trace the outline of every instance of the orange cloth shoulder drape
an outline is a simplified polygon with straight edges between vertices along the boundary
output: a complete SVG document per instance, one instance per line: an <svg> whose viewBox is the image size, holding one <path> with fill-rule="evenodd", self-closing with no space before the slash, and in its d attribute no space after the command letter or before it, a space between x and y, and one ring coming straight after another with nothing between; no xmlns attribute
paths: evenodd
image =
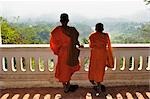
<svg viewBox="0 0 150 99"><path fill-rule="evenodd" d="M77 65L72 67L67 64L68 60L69 54L71 43L71 38L65 34L63 28L60 26L56 27L51 33L50 40L50 46L55 55L59 56L58 57L58 58L56 66L55 76L60 82L64 82L64 83L69 81L71 78L72 74L76 71L78 71L80 67L78 63Z"/></svg>
<svg viewBox="0 0 150 99"><path fill-rule="evenodd" d="M114 64L113 63L113 57L112 53L110 40L108 34L106 33L102 33L94 32L96 33L92 33L89 38L90 40L91 55L90 58L89 73L88 75L89 79L89 80L93 80L97 82L102 82L103 80L104 75L105 71L105 66L107 65L112 68Z"/></svg>

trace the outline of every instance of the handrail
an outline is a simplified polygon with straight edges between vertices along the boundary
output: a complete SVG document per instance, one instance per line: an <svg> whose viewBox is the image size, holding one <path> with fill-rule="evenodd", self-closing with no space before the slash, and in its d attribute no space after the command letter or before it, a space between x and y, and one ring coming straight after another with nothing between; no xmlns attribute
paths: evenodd
<svg viewBox="0 0 150 99"><path fill-rule="evenodd" d="M0 48L8 48L21 47L49 47L49 44L2 44L1 46L0 44ZM150 48L150 44L146 43L145 44L141 44L137 43L139 44L112 44L112 47L145 47ZM86 48L90 46L87 44L85 44L84 47L86 47Z"/></svg>

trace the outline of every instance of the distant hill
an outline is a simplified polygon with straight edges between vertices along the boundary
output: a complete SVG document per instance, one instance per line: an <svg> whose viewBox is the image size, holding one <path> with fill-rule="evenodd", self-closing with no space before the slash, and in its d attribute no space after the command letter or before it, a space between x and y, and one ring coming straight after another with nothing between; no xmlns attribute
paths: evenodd
<svg viewBox="0 0 150 99"><path fill-rule="evenodd" d="M122 37L122 35L126 36L126 33L130 38L129 33L130 35L134 34L135 35L144 24L150 22L150 17L149 19L150 14L150 10L148 8L147 10L136 12L129 16L125 16L118 18L107 17L101 18L103 17L90 19L89 18L78 15L72 15L71 19L70 20L69 25L77 27L76 28L80 34L79 38L80 42L83 38L88 38L89 34L92 33L96 23L100 22L104 24L104 26L105 32L109 32L112 37L115 37L114 40L118 37ZM57 17L57 18L50 14L51 15L46 14L48 15L42 15L38 17L31 18L19 17L18 16L7 18L7 19L11 24L12 26L16 26L20 32L22 30L21 34L22 34L25 38L24 33L32 34L33 33L37 36L30 39L34 41L36 41L42 43L49 43L49 32L56 26L60 24L59 21L59 17ZM120 43L120 38L118 39ZM28 29L28 33L27 31ZM33 27L30 27L31 26Z"/></svg>

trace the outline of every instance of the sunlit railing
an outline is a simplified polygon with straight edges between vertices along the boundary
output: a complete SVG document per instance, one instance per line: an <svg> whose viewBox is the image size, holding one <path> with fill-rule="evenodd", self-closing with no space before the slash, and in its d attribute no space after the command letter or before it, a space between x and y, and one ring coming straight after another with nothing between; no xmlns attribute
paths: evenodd
<svg viewBox="0 0 150 99"><path fill-rule="evenodd" d="M55 65L57 61L57 56L55 56L52 52L49 47L49 45L2 45L0 48L0 88L11 87L35 87L60 86L60 85L56 80L54 76L55 66ZM106 72L104 82L104 84L112 86L123 85L125 84L130 85L136 84L137 85L148 85L150 82L150 72L149 74L150 68L150 44L124 44L118 45L120 44L114 44L113 47L113 51L115 64L115 67L111 69L107 68L106 67ZM87 47L83 48L80 48L81 51L79 59L80 59L81 69L73 75L72 80L74 83L78 83L84 86L87 86L91 84L88 81L88 74L87 74L89 63L90 51L91 50Z"/></svg>

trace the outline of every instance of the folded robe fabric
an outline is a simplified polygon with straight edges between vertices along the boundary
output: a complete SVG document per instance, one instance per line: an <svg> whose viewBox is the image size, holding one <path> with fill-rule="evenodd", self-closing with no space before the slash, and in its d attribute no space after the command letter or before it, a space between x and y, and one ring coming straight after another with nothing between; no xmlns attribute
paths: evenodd
<svg viewBox="0 0 150 99"><path fill-rule="evenodd" d="M76 51L76 47L74 47L73 43L78 43L78 41L72 41L72 36L71 38L70 34L66 33L66 31L64 31L64 29L60 26L56 27L51 33L50 40L50 46L55 55L59 56L58 57L58 60L56 66L56 68L55 77L59 79L60 82L66 82L70 80L72 75L75 71L78 71L80 67L79 64L78 56L76 56L76 59L72 58L74 54L75 53L77 52L74 52L74 48ZM74 27L69 27L69 33L73 28L75 29ZM78 38L78 34L76 38ZM79 56L79 51L78 54ZM73 51L72 50L73 48ZM73 55L72 54L73 52Z"/></svg>
<svg viewBox="0 0 150 99"><path fill-rule="evenodd" d="M104 75L105 71L105 67L107 66L111 68L113 68L114 64L114 62L112 52L111 45L110 41L109 36L107 33L103 33L95 32L91 34L89 38L90 40L91 55L90 58L89 71L89 75L88 73L89 80L93 80L98 82L102 82L103 80Z"/></svg>

